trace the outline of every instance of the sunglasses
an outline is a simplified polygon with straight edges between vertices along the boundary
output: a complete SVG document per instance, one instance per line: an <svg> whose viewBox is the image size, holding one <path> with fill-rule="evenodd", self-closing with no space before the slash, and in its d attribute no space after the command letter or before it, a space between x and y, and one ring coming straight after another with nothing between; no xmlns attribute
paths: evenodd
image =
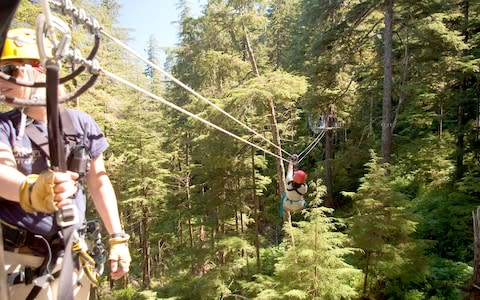
<svg viewBox="0 0 480 300"><path fill-rule="evenodd" d="M15 77L18 75L20 68L18 65L9 64L5 64L5 65L0 66L0 71L9 76Z"/></svg>

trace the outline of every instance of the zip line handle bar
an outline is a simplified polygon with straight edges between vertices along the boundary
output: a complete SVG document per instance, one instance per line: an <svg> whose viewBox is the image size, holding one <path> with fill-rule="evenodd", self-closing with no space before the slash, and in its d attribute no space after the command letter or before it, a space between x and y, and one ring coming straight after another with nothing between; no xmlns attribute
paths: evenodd
<svg viewBox="0 0 480 300"><path fill-rule="evenodd" d="M67 167L63 139L63 133L61 128L58 105L59 69L59 65L52 61L47 61L46 66L46 84L47 82L46 97L47 118L48 122L47 125L49 140L49 147L51 167L53 171L67 172ZM56 212L56 220L58 225L63 228L76 224L79 220L75 205L74 204L70 204L63 207Z"/></svg>

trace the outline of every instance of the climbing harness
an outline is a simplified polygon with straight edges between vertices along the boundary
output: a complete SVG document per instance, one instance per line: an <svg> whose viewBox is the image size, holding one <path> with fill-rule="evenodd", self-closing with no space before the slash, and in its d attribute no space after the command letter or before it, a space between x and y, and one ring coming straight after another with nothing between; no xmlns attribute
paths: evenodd
<svg viewBox="0 0 480 300"><path fill-rule="evenodd" d="M279 215L283 220L285 217L285 203L289 204L290 208L291 206L295 206L299 207L298 211L299 210L306 208L308 206L308 202L304 199L296 200L287 199L287 195L285 191L280 198Z"/></svg>
<svg viewBox="0 0 480 300"><path fill-rule="evenodd" d="M93 286L94 287L98 287L98 277L103 274L105 261L107 257L105 247L101 239L101 229L100 222L94 220L87 223L79 229L80 235L83 238L76 238L73 244L73 250L78 259L81 266L85 274ZM91 245L88 245L87 241L89 241Z"/></svg>
<svg viewBox="0 0 480 300"><path fill-rule="evenodd" d="M84 59L79 55L80 51L70 50L70 32L67 25L59 18L51 16L48 1L40 1L44 12L36 18L36 38L40 63L45 67L46 77L46 82L35 82L34 76L27 76L27 80L16 80L13 73L7 74L1 71L0 78L16 84L31 88L46 87L46 98L39 97L35 98L29 96L25 99L18 99L1 96L0 100L23 107L36 105L46 106L48 123L48 140L42 144L37 140L38 145L49 145L41 148L50 156L50 165L53 170L64 172L68 169L61 126L69 123L67 122L60 123L59 103L72 99L85 91L92 86L98 77L98 63L93 58L98 48L99 37L95 39L96 43L88 58ZM97 284L96 268L98 263L90 255L84 239L81 233L78 215L75 205L65 206L56 213L56 222L61 228L61 234L65 250L63 256L62 270L59 277L58 299L73 299L73 288L74 284L72 276L75 265L74 260L77 259L85 272L86 276L91 280L93 284ZM88 70L92 75L84 85L72 94L67 95L62 99L58 99L58 88L59 84L72 79L84 71ZM42 289L46 287L54 278L48 267L52 259L51 251L49 251L47 266L43 272L33 280L34 286L27 299L34 299ZM84 176L86 172L88 154L85 147L80 145L73 149L71 158L68 162ZM82 65L69 75L60 80L59 73L61 60ZM25 114L21 110L20 127L20 139L25 129L30 138L35 142L35 136L42 136L34 133L36 126L27 126ZM46 47L47 41L54 45L50 54ZM5 26L5 34L8 29L9 22ZM28 74L29 68L25 65L25 70ZM3 47L4 41L4 35L1 42ZM98 240L96 247L98 251Z"/></svg>

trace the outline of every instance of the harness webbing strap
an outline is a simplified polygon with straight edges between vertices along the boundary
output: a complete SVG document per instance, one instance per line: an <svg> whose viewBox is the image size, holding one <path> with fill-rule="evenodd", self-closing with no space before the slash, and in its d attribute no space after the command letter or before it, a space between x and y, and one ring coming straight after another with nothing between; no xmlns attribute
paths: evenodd
<svg viewBox="0 0 480 300"><path fill-rule="evenodd" d="M27 134L31 141L39 147L47 156L48 157L50 156L49 151L49 146L47 137L32 123L30 123L25 129L26 134Z"/></svg>
<svg viewBox="0 0 480 300"><path fill-rule="evenodd" d="M58 292L59 299L73 299L73 282L71 282L74 269L72 250L68 251L65 251L65 255L63 258L62 274L64 275L60 277L59 291ZM30 122L25 129L26 134L33 143L38 146L47 157L50 157L50 147L48 137L32 122ZM59 109L59 122L63 130L63 141L69 143L74 142L79 133L74 126L69 112L65 109ZM72 246L74 238L74 231L77 229L73 226L62 228L62 234L64 238L65 249L72 249ZM42 285L35 285L32 289L27 298L28 299L35 299L41 291L43 287ZM18 122L18 114L12 112L10 116L13 122Z"/></svg>
<svg viewBox="0 0 480 300"><path fill-rule="evenodd" d="M294 191L301 196L305 195L301 193L300 193L297 188L288 189L287 187L287 191ZM286 184L292 184L293 187L293 181L290 181Z"/></svg>
<svg viewBox="0 0 480 300"><path fill-rule="evenodd" d="M72 252L73 242L75 235L75 225L62 228L62 234L64 235L65 247L65 254L63 258L62 267L59 280L58 291L57 299L73 300L74 297L73 292L74 284L73 279L74 269L73 254Z"/></svg>
<svg viewBox="0 0 480 300"><path fill-rule="evenodd" d="M34 286L26 298L26 300L35 300L38 295L47 283L51 282L51 281L55 280L55 278L59 276L59 272L54 273L56 274L43 274L45 275L39 277L34 281L35 285Z"/></svg>
<svg viewBox="0 0 480 300"><path fill-rule="evenodd" d="M34 285L34 286L28 295L25 300L34 300L38 295L43 288L43 287L36 285Z"/></svg>
<svg viewBox="0 0 480 300"><path fill-rule="evenodd" d="M27 125L25 130L27 134L31 141L41 149L47 157L50 157L49 144L48 138L32 123ZM64 135L66 138L78 135L77 131L74 127L70 115L67 110L61 108L60 113L60 118L62 125L64 129Z"/></svg>

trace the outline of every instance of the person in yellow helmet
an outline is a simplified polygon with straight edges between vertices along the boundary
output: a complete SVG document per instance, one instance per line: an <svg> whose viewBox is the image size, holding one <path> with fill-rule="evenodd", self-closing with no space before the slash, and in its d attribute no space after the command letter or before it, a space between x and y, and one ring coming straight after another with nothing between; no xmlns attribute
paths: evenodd
<svg viewBox="0 0 480 300"><path fill-rule="evenodd" d="M8 276L10 299L25 299L37 293L35 299L57 299L58 280L54 279L61 267L60 262L56 264L56 258L61 258L61 251L65 250L54 215L57 210L73 203L80 216L80 221L84 222L86 206L85 192L78 180L82 174L73 171L55 172L49 170L48 152L32 136L32 132L38 132L45 137L48 133L46 108L42 106L14 107L10 112L0 113L0 221L2 226L5 259ZM103 152L108 148L108 143L96 122L86 113L70 109L65 109L72 126L84 142L88 153L85 160L88 168L83 177L105 227L109 234L109 257L112 280L116 280L122 277L128 272L131 259L128 247L129 236L124 232L120 220L116 196L104 165ZM38 53L34 31L26 28L9 30L0 59L0 71L18 79L27 79L31 81L44 81L45 77ZM45 94L45 88L34 89L23 87L0 79L0 94L28 100L35 94ZM81 288L75 287L76 299L88 299L89 285L82 277L82 269L74 275L81 284ZM34 279L38 279L36 289L30 282ZM26 127L25 134L20 133L22 125ZM50 278L41 275L50 273ZM27 119L21 125L23 116ZM43 283L42 289L37 287Z"/></svg>

